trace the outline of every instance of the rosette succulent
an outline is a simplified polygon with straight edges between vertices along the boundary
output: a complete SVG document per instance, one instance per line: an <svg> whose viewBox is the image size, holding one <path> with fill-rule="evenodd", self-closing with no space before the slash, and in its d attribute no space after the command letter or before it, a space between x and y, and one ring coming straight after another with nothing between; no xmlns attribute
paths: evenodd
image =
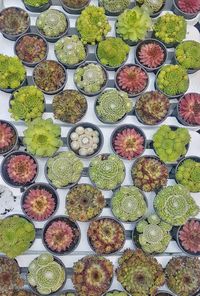
<svg viewBox="0 0 200 296"><path fill-rule="evenodd" d="M8 152L13 149L17 141L17 136L18 138L17 132L14 128L9 122L3 121L0 120L0 154L3 154Z"/></svg>
<svg viewBox="0 0 200 296"><path fill-rule="evenodd" d="M198 255L200 252L200 221L198 220L192 219L188 221L179 229L178 233L178 237L179 243L184 250L190 254L194 255L194 254Z"/></svg>
<svg viewBox="0 0 200 296"><path fill-rule="evenodd" d="M48 3L50 1L48 0L24 0L24 3L30 6L35 7L39 7L43 6L43 5Z"/></svg>
<svg viewBox="0 0 200 296"><path fill-rule="evenodd" d="M103 295L106 296L128 296L128 294L127 293L122 291L121 291L114 290L110 291Z"/></svg>
<svg viewBox="0 0 200 296"><path fill-rule="evenodd" d="M112 211L115 217L120 220L124 222L133 222L144 216L147 211L147 203L144 196L141 191L137 188L133 186L123 186L116 192L114 194L112 198L111 205Z"/></svg>
<svg viewBox="0 0 200 296"><path fill-rule="evenodd" d="M165 0L136 0L136 1L139 5L143 5L144 8L148 10L149 10L150 14L151 12L152 14L157 12L160 11L165 3Z"/></svg>
<svg viewBox="0 0 200 296"><path fill-rule="evenodd" d="M42 295L48 295L54 292L57 292L63 285L65 281L66 277L66 275L64 267L59 261L50 254L48 253L43 253L38 257L33 260L30 264L28 268L28 273L27 278L28 282L36 291Z"/></svg>
<svg viewBox="0 0 200 296"><path fill-rule="evenodd" d="M60 296L76 296L76 292L70 290L69 291L65 291L62 293L58 295Z"/></svg>
<svg viewBox="0 0 200 296"><path fill-rule="evenodd" d="M100 296L108 290L111 284L112 279L113 275L113 266L111 262L107 259L101 256L87 256L74 263L72 281L75 288L78 294L82 296L94 296L92 295Z"/></svg>
<svg viewBox="0 0 200 296"><path fill-rule="evenodd" d="M177 0L176 3L179 9L185 13L191 14L196 13L198 13L200 10L200 1L198 0Z"/></svg>
<svg viewBox="0 0 200 296"><path fill-rule="evenodd" d="M165 279L164 273L162 267L155 258L150 256L146 255L140 250L132 251L134 250L126 249L119 261L119 266L116 271L117 275L117 280L121 283L123 287L126 291L132 295L139 296L154 296L158 288L164 284Z"/></svg>
<svg viewBox="0 0 200 296"><path fill-rule="evenodd" d="M16 207L17 202L17 198L9 188L3 185L0 185L0 219L2 218L9 213L13 211Z"/></svg>
<svg viewBox="0 0 200 296"><path fill-rule="evenodd" d="M99 189L106 190L112 190L119 186L123 181L125 177L125 167L123 161L119 159L119 157L115 155L111 154L104 154L97 156L91 160L89 170L89 176L91 180Z"/></svg>
<svg viewBox="0 0 200 296"><path fill-rule="evenodd" d="M81 176L81 175L83 168L83 164L75 154L75 153L71 151L66 151L68 152L61 152L58 154L54 156L47 161L47 177L56 188L60 188L77 183Z"/></svg>
<svg viewBox="0 0 200 296"><path fill-rule="evenodd" d="M26 218L16 215L15 216L11 216L4 219L0 221L0 252L5 253L7 257L14 258L22 254L27 250L29 249L31 245L35 238L35 229L32 223L27 220Z"/></svg>
<svg viewBox="0 0 200 296"><path fill-rule="evenodd" d="M199 208L190 194L190 193L187 189L187 188L181 185L176 185L172 186L169 186L165 188L159 192L154 200L154 207L159 217L164 221L172 225L178 226L183 224L192 216L196 216L199 212Z"/></svg>
<svg viewBox="0 0 200 296"><path fill-rule="evenodd" d="M70 8L77 9L82 8L86 5L89 4L90 0L61 0L64 5Z"/></svg>
<svg viewBox="0 0 200 296"><path fill-rule="evenodd" d="M196 41L184 41L176 47L176 52L175 50L176 58L177 62L182 66L187 69L200 69L200 43Z"/></svg>
<svg viewBox="0 0 200 296"><path fill-rule="evenodd" d="M100 5L103 6L106 11L110 13L114 13L114 14L123 12L124 10L128 8L131 2L130 0L99 0Z"/></svg>
<svg viewBox="0 0 200 296"><path fill-rule="evenodd" d="M178 105L178 114L182 121L190 125L200 125L200 94L196 93L187 93L179 100Z"/></svg>

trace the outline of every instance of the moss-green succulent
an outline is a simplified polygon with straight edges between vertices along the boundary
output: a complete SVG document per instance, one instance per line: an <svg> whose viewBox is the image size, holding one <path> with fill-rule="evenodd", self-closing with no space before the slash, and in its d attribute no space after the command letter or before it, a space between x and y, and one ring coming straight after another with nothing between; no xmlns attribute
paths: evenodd
<svg viewBox="0 0 200 296"><path fill-rule="evenodd" d="M43 6L43 5L48 3L50 1L48 0L24 0L24 3L30 6L34 7L38 7Z"/></svg>
<svg viewBox="0 0 200 296"><path fill-rule="evenodd" d="M183 161L178 168L176 174L176 178L179 183L188 188L190 192L200 192L200 162L198 162L192 159L187 159Z"/></svg>
<svg viewBox="0 0 200 296"><path fill-rule="evenodd" d="M199 69L200 67L200 43L196 41L184 41L176 47L176 51L175 52L178 63L187 69Z"/></svg>
<svg viewBox="0 0 200 296"><path fill-rule="evenodd" d="M105 10L111 13L117 13L122 12L129 7L129 6L131 2L130 0L101 0L99 1L101 6L103 6Z"/></svg>

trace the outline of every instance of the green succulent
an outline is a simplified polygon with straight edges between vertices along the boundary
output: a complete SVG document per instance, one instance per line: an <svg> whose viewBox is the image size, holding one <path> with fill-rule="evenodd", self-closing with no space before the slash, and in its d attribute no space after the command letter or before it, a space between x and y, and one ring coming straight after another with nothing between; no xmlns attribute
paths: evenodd
<svg viewBox="0 0 200 296"><path fill-rule="evenodd" d="M59 295L60 296L76 296L75 292L66 292Z"/></svg>
<svg viewBox="0 0 200 296"><path fill-rule="evenodd" d="M15 119L16 121L18 120L22 120L29 121L38 117L41 117L44 111L45 104L44 103L44 96L42 92L35 86L25 86L14 92L13 97L13 98L10 102L10 107L9 112L11 113L11 117Z"/></svg>
<svg viewBox="0 0 200 296"><path fill-rule="evenodd" d="M116 31L120 36L123 40L128 41L126 40L135 41L142 40L145 38L147 31L151 29L152 23L151 19L148 13L140 7L137 6L132 9L126 10L117 18L116 27Z"/></svg>
<svg viewBox="0 0 200 296"><path fill-rule="evenodd" d="M128 294L126 292L114 290L112 291L107 292L104 296L128 296Z"/></svg>
<svg viewBox="0 0 200 296"><path fill-rule="evenodd" d="M153 146L155 150L156 153L162 161L167 162L173 162L177 161L180 157L185 155L187 152L186 145L188 145L190 141L191 138L188 129L184 128L176 128L176 130L172 130L174 129L169 126L165 125L162 125L153 136Z"/></svg>
<svg viewBox="0 0 200 296"><path fill-rule="evenodd" d="M24 131L24 137L23 142L26 147L28 152L35 155L43 157L49 157L53 155L63 143L61 139L60 140L61 131L61 127L53 123L52 119L46 119L46 120L39 118L37 118L32 121L33 122L27 123L28 128Z"/></svg>
<svg viewBox="0 0 200 296"><path fill-rule="evenodd" d="M19 87L25 78L26 77L26 73L25 68L19 58L15 56L14 57L10 57L6 55L0 54L0 88L5 89L15 89Z"/></svg>
<svg viewBox="0 0 200 296"><path fill-rule="evenodd" d="M105 11L104 8L91 5L90 5L83 10L77 20L76 26L79 33L80 33L81 37L83 43L86 44L88 43L92 45L95 45L95 43L101 41L107 34L111 29L111 27L105 15Z"/></svg>
<svg viewBox="0 0 200 296"><path fill-rule="evenodd" d="M29 249L32 242L35 238L35 230L33 225L24 218L16 215L14 216L8 217L0 221L0 252L5 253L7 257L14 258L22 254L27 250Z"/></svg>
<svg viewBox="0 0 200 296"><path fill-rule="evenodd" d="M147 8L150 12L151 13L155 13L159 11L162 7L165 2L165 0L139 0L135 1L139 4L142 4L144 8Z"/></svg>
<svg viewBox="0 0 200 296"><path fill-rule="evenodd" d="M48 3L50 1L48 0L24 0L24 3L30 6L34 7L38 7L43 6L43 5Z"/></svg>
<svg viewBox="0 0 200 296"><path fill-rule="evenodd" d="M159 217L164 221L172 225L177 226L185 224L188 219L193 216L197 215L199 212L199 208L190 194L190 193L187 188L181 185L173 185L175 186L171 186L167 187L159 192L156 197L154 201L154 207Z"/></svg>
<svg viewBox="0 0 200 296"><path fill-rule="evenodd" d="M179 183L184 186L188 188L190 192L200 192L200 162L190 159L185 159L178 168L177 172L176 173L176 178Z"/></svg>
<svg viewBox="0 0 200 296"><path fill-rule="evenodd" d="M106 11L113 13L118 13L122 12L129 7L129 6L131 2L130 0L101 0L99 1L101 6L103 6Z"/></svg>
<svg viewBox="0 0 200 296"><path fill-rule="evenodd" d="M137 187L131 186L124 186L119 189L114 195L111 203L112 211L115 217L124 222L133 222L145 215L147 211L147 204L145 200L143 195Z"/></svg>
<svg viewBox="0 0 200 296"><path fill-rule="evenodd" d="M200 43L196 41L184 41L176 47L176 52L175 50L176 58L177 60L180 65L187 69L199 69L200 67Z"/></svg>

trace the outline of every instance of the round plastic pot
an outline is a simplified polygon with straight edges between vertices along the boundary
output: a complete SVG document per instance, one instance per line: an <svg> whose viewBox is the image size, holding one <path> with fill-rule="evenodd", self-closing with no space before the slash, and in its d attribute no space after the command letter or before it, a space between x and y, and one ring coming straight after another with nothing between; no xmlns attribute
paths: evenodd
<svg viewBox="0 0 200 296"><path fill-rule="evenodd" d="M192 13L186 13L181 10L178 6L177 4L178 2L177 0L173 0L173 4L172 9L175 14L178 15L182 16L186 19L191 19L195 18L198 14L200 12Z"/></svg>
<svg viewBox="0 0 200 296"><path fill-rule="evenodd" d="M0 155L3 155L4 156L14 151L19 149L20 146L19 141L18 133L16 128L12 123L5 120L0 120L0 121L1 124L5 124L9 126L13 131L15 133L16 139L12 146L7 150L3 149L5 150L0 149Z"/></svg>
<svg viewBox="0 0 200 296"><path fill-rule="evenodd" d="M160 290L154 295L159 296L175 296L175 295L168 291Z"/></svg>
<svg viewBox="0 0 200 296"><path fill-rule="evenodd" d="M9 88L5 89L4 88L0 88L0 90L6 93L12 93L16 90L22 87L27 85L27 80L26 75L24 79L21 83L20 86L14 89Z"/></svg>
<svg viewBox="0 0 200 296"><path fill-rule="evenodd" d="M24 5L26 9L32 12L39 13L40 13L50 8L51 4L52 6L51 0L48 1L48 3L46 3L38 7L37 5L37 7L26 4L24 0L23 1Z"/></svg>
<svg viewBox="0 0 200 296"><path fill-rule="evenodd" d="M60 3L62 7L66 12L70 14L74 14L76 15L81 14L82 11L90 4L91 0L88 0L88 3L87 3L83 6L79 8L72 8L64 4L62 0L60 0Z"/></svg>

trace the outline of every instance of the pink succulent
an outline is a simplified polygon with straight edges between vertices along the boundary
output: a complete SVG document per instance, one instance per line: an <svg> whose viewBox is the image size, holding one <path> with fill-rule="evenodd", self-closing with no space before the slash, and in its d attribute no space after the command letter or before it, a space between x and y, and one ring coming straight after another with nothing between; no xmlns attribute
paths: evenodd
<svg viewBox="0 0 200 296"><path fill-rule="evenodd" d="M178 6L180 10L186 13L192 13L190 14L197 13L200 11L200 0L178 0L177 3Z"/></svg>
<svg viewBox="0 0 200 296"><path fill-rule="evenodd" d="M178 107L178 111L181 118L186 122L190 124L196 125L200 125L200 94L196 93L187 93L179 102Z"/></svg>
<svg viewBox="0 0 200 296"><path fill-rule="evenodd" d="M138 54L140 63L150 68L156 68L162 64L164 60L165 54L164 56L164 51L160 45L154 42L150 42L152 43L144 44L142 45L140 49Z"/></svg>
<svg viewBox="0 0 200 296"><path fill-rule="evenodd" d="M6 123L0 123L0 149L3 149L8 148L8 147L13 145L13 140L15 140L15 134L12 128Z"/></svg>
<svg viewBox="0 0 200 296"><path fill-rule="evenodd" d="M188 221L182 228L179 233L179 238L181 243L185 250L189 251L193 253L197 253L200 252L200 222L196 220L190 220L192 221Z"/></svg>

